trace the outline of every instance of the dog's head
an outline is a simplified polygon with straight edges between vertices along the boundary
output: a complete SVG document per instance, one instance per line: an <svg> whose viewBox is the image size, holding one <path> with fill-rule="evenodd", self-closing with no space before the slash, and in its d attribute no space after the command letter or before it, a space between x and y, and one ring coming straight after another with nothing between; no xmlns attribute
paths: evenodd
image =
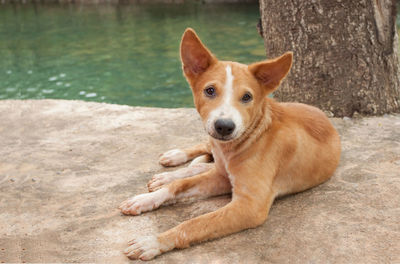
<svg viewBox="0 0 400 264"><path fill-rule="evenodd" d="M206 130L211 137L224 141L229 141L240 137L252 123L260 111L266 96L275 90L291 68L292 62L292 53L288 52L278 58L247 65L234 62L220 61L204 46L194 31L189 28L185 32L182 38L180 50L184 74L191 87L193 93L195 105L203 121Z"/></svg>

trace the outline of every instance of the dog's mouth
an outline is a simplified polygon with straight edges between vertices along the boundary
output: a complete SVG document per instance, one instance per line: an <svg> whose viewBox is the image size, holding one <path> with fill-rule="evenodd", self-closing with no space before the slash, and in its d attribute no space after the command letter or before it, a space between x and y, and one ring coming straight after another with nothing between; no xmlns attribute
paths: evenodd
<svg viewBox="0 0 400 264"><path fill-rule="evenodd" d="M215 139L218 139L216 140L227 142L235 139L236 138L235 135L229 134L231 135L223 136L219 134L214 132L215 133L211 132L208 132L209 135Z"/></svg>

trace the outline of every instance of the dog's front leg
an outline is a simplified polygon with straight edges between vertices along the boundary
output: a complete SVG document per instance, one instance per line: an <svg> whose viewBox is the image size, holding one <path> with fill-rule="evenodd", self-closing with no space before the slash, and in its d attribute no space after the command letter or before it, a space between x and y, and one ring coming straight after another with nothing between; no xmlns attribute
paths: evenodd
<svg viewBox="0 0 400 264"><path fill-rule="evenodd" d="M237 232L246 229L255 227L263 223L267 217L266 210L251 206L251 201L238 199L221 208L214 212L209 213L184 222L177 226L167 231L156 236L141 237L134 239L129 242L130 246L125 250L125 254L132 259L150 260L156 256L176 248L185 248L190 246L190 244L223 236Z"/></svg>
<svg viewBox="0 0 400 264"><path fill-rule="evenodd" d="M147 184L149 192L152 192L161 188L167 184L172 182L178 179L186 178L192 176L197 175L212 169L215 165L212 163L200 163L190 166L186 167L173 171L165 172L157 174L154 175L151 180Z"/></svg>
<svg viewBox="0 0 400 264"><path fill-rule="evenodd" d="M173 149L166 152L161 155L159 159L159 163L164 166L168 167L173 166L177 166L185 163L197 157L204 155L205 156L201 158L200 162L208 162L212 160L210 145L209 143L202 143L192 147L184 149Z"/></svg>
<svg viewBox="0 0 400 264"><path fill-rule="evenodd" d="M119 207L124 214L131 215L138 215L142 213L156 209L164 203L178 199L188 197L208 197L232 192L231 191L231 185L229 179L223 176L218 174L215 168L212 168L211 170L195 176L177 180L151 193L146 193L137 195L123 202Z"/></svg>
<svg viewBox="0 0 400 264"><path fill-rule="evenodd" d="M159 207L162 203L173 200L186 197L206 197L224 194L231 192L231 184L228 178L217 173L216 168L211 169L211 170L201 174L187 178L177 180L166 186L152 193L141 194L127 200L121 204L120 209L125 214L129 214L136 215L142 212L149 211ZM165 241L161 243L156 236L148 236L146 237L140 237L135 239L130 242L131 245L125 252L129 258L135 259L139 258L145 260L151 259L160 254L176 247L174 244L171 249L170 242Z"/></svg>
<svg viewBox="0 0 400 264"><path fill-rule="evenodd" d="M184 248L190 246L190 244L227 235L233 233L249 228L256 227L264 222L268 214L269 208L274 198L272 193L268 194L264 197L259 197L253 198L248 194L240 196L234 194L232 202L214 212L209 213L184 222L177 226L157 236L140 237L136 238L129 242L130 246L125 251L126 255L132 259L137 259L148 260L153 258L158 255L176 248ZM176 195L193 192L194 188L201 189L200 186L192 185L188 180L195 177L192 177L174 182L171 189L176 191Z"/></svg>

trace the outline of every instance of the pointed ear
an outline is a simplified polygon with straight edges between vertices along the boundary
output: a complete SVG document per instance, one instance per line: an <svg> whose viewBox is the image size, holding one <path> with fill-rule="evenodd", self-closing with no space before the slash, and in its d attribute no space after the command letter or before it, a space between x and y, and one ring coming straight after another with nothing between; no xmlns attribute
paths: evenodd
<svg viewBox="0 0 400 264"><path fill-rule="evenodd" d="M260 84L265 90L269 93L273 92L279 85L288 73L292 65L293 56L293 52L287 52L279 57L274 59L252 64L248 66L249 70L253 74Z"/></svg>
<svg viewBox="0 0 400 264"><path fill-rule="evenodd" d="M216 59L213 55L202 43L198 37L193 29L187 28L184 33L182 39L180 49L181 58L183 70L187 78L197 77L201 74L206 71L209 66L216 62Z"/></svg>

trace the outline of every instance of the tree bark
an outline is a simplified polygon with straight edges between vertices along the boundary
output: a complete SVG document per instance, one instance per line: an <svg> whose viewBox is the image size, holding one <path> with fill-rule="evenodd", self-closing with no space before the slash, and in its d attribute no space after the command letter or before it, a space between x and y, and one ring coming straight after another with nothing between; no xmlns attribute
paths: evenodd
<svg viewBox="0 0 400 264"><path fill-rule="evenodd" d="M292 69L288 76L275 93L274 97L281 101L295 101L314 105L339 117L346 116L352 116L356 112L367 115L379 115L387 113L400 111L400 86L398 52L398 39L396 27L396 0L312 0L308 1L298 0L260 0L260 9L262 21L262 33L267 54L270 58L278 56L287 51L294 51L294 61Z"/></svg>

